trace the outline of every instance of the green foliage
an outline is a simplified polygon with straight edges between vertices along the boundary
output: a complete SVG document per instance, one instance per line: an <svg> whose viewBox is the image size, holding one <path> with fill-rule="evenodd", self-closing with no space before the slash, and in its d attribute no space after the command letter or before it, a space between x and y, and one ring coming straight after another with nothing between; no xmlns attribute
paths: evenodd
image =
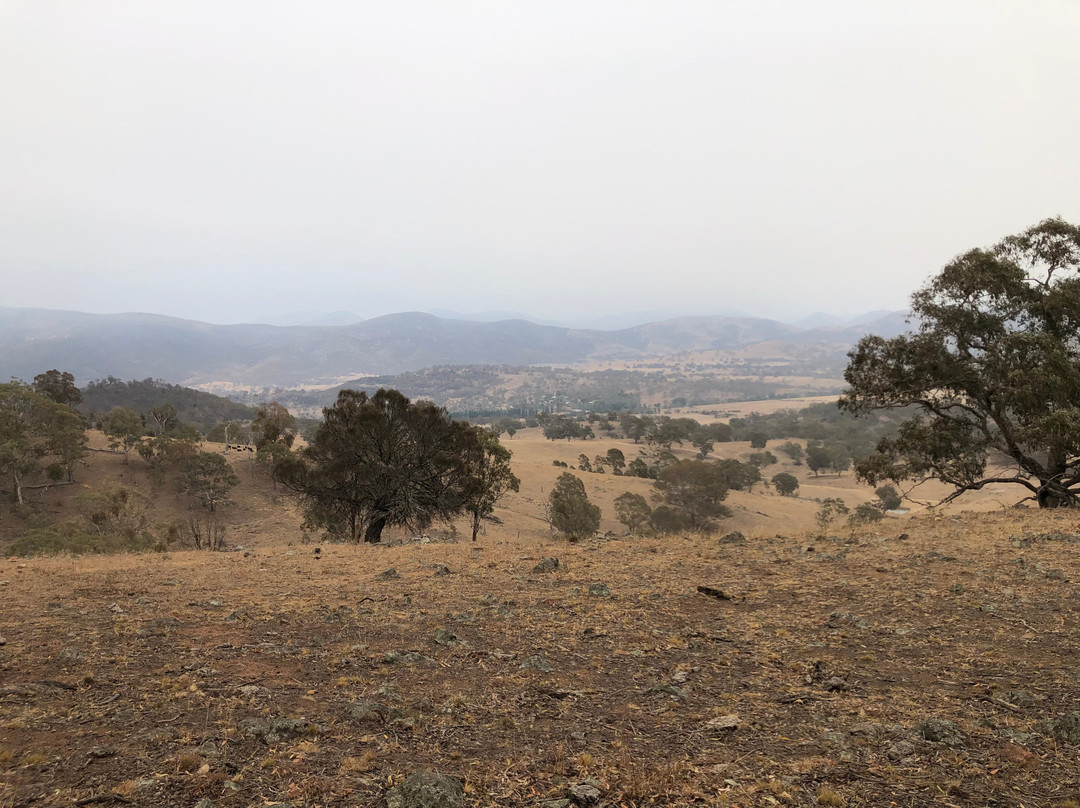
<svg viewBox="0 0 1080 808"><path fill-rule="evenodd" d="M572 542L593 534L599 529L601 512L599 507L589 502L584 485L578 477L565 471L558 478L549 495L549 514L552 527L567 536Z"/></svg>
<svg viewBox="0 0 1080 808"><path fill-rule="evenodd" d="M751 491L754 485L762 480L761 472L757 467L749 463L744 463L731 458L714 462L718 474L725 485L728 489Z"/></svg>
<svg viewBox="0 0 1080 808"><path fill-rule="evenodd" d="M689 529L688 520L682 512L666 505L660 505L651 512L650 520L652 526L658 534L669 535Z"/></svg>
<svg viewBox="0 0 1080 808"><path fill-rule="evenodd" d="M824 445L815 441L807 443L806 454L806 463L808 467L816 476L823 470L832 470L839 474L851 467L851 456L844 446L836 444Z"/></svg>
<svg viewBox="0 0 1080 808"><path fill-rule="evenodd" d="M798 480L793 474L782 472L772 476L771 482L775 490L782 496L793 496L798 492L799 484Z"/></svg>
<svg viewBox="0 0 1080 808"><path fill-rule="evenodd" d="M616 516L619 522L626 527L629 535L634 536L643 525L648 524L651 516L652 510L644 496L630 492L625 492L616 498L614 503Z"/></svg>
<svg viewBox="0 0 1080 808"><path fill-rule="evenodd" d="M954 488L947 500L992 483L1021 485L1042 508L1076 503L1080 496L1080 345L1076 338L1080 323L1080 228L1058 219L1047 220L986 250L974 249L953 260L912 298L912 313L919 323L918 332L888 339L869 335L851 353L845 378L850 387L840 402L845 411L857 414L903 409L916 411L900 427L895 437L879 439L874 453L856 466L858 475L869 483L937 478ZM1008 457L1007 469L987 470L991 455Z"/></svg>
<svg viewBox="0 0 1080 808"><path fill-rule="evenodd" d="M722 469L717 464L696 460L682 460L663 469L656 479L656 499L681 515L688 529L706 532L716 527L716 519L731 516L731 511L721 503L726 498L729 488Z"/></svg>
<svg viewBox="0 0 1080 808"><path fill-rule="evenodd" d="M766 448L769 437L766 432L758 430L750 433L747 437L750 443L751 448L762 449Z"/></svg>

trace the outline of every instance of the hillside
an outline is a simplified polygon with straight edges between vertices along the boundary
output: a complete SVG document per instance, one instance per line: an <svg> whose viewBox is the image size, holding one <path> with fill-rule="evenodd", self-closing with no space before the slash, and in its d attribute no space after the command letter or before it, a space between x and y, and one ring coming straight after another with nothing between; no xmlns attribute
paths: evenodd
<svg viewBox="0 0 1080 808"><path fill-rule="evenodd" d="M412 773L429 769L458 778L473 807L556 805L572 794L594 794L611 806L759 806L1032 805L1067 808L1080 783L1075 695L1077 542L1074 520L1067 512L1003 511L913 517L825 537L806 535L798 509L815 505L757 493L732 499L746 543L697 536L589 540L573 546L549 536L535 506L555 473L550 458L572 458L583 444L545 441L526 430L510 442L524 487L476 544L437 530L426 543L362 546L305 544L294 508L245 457L232 459L243 480L229 533L246 551L12 560L2 575L6 608L0 612L0 805L197 804L377 805ZM143 485L142 473L111 455L94 455L92 473ZM583 475L597 502L639 479ZM849 479L821 480L812 495L863 496ZM545 556L560 560L554 573L535 569Z"/></svg>
<svg viewBox="0 0 1080 808"><path fill-rule="evenodd" d="M113 377L92 382L82 389L83 401L77 408L81 413L91 418L105 413L117 406L131 407L142 414L154 407L166 404L172 405L177 410L177 417L181 423L194 425L202 432L208 431L222 421L251 421L255 416L256 408L243 405L222 397L193 389L149 379L124 382Z"/></svg>
<svg viewBox="0 0 1080 808"><path fill-rule="evenodd" d="M0 375L27 378L53 367L73 373L80 384L99 377L154 378L191 386L228 385L294 387L331 384L362 376L403 373L437 365L485 364L496 365L566 364L594 360L629 359L717 349L732 350L755 344L832 346L841 355L863 332L885 333L898 327L893 317L850 328L800 330L771 320L727 317L686 317L614 331L574 329L540 325L523 320L484 322L450 320L419 313L393 314L345 326L216 325L148 314L99 315L41 309L0 308Z"/></svg>

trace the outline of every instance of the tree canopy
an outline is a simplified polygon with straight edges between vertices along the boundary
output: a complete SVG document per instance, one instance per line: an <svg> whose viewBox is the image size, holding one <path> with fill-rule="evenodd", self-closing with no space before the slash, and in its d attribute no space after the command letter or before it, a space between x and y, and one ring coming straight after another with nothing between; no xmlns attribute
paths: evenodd
<svg viewBox="0 0 1080 808"><path fill-rule="evenodd" d="M549 495L550 518L552 527L566 535L570 540L575 541L595 533L599 529L601 514L600 508L589 501L584 484L579 478L568 472L563 472L557 480Z"/></svg>
<svg viewBox="0 0 1080 808"><path fill-rule="evenodd" d="M954 259L922 289L913 295L911 310L918 330L892 339L866 336L851 353L845 378L850 386L841 400L841 408L857 414L880 410L913 409L894 436L880 439L874 452L856 465L857 475L871 484L939 479L955 489L944 501L993 483L1018 485L1043 508L1077 503L1080 489L1080 228L1058 218L1048 219L987 249L973 249Z"/></svg>
<svg viewBox="0 0 1080 808"><path fill-rule="evenodd" d="M477 491L476 468L467 461L481 451L476 428L450 418L446 411L429 402L412 402L398 391L381 389L370 397L364 391L341 390L334 406L324 409L324 418L306 448L285 458L277 471L282 482L305 497L308 524L355 541L380 542L384 527L396 525L422 529L436 520L459 514L473 506L485 512L487 503L475 498Z"/></svg>

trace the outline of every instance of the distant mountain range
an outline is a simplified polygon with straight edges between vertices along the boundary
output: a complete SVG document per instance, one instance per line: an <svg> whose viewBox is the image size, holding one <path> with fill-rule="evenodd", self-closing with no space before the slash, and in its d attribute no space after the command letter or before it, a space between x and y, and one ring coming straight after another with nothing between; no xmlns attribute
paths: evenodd
<svg viewBox="0 0 1080 808"><path fill-rule="evenodd" d="M392 314L346 325L279 326L267 325L218 325L151 314L100 315L67 311L0 307L0 377L29 378L52 367L73 373L80 384L110 376L126 379L154 378L190 386L226 382L238 385L291 387L332 383L362 376L400 373L437 365L472 364L524 365L573 363L591 359L639 358L705 350L733 350L760 343L850 345L869 332L891 337L908 329L903 312L889 312L868 322L800 328L769 319L721 316L680 317L616 330L578 329L536 324L522 319L481 322L443 318L423 313Z"/></svg>

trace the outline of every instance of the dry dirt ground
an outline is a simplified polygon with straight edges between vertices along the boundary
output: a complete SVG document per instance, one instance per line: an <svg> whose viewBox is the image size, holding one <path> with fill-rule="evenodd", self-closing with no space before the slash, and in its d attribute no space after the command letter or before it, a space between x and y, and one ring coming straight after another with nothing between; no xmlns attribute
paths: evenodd
<svg viewBox="0 0 1080 808"><path fill-rule="evenodd" d="M245 552L9 560L0 569L0 805L380 806L387 788L420 768L460 777L470 806L561 805L572 784L591 780L605 805L1076 806L1080 797L1077 587L1080 539L1074 514L1014 511L917 519L824 539L786 533L729 545L710 537L527 543L492 528L480 542L438 542L384 547L267 545ZM534 571L545 555L560 559L554 572Z"/></svg>

